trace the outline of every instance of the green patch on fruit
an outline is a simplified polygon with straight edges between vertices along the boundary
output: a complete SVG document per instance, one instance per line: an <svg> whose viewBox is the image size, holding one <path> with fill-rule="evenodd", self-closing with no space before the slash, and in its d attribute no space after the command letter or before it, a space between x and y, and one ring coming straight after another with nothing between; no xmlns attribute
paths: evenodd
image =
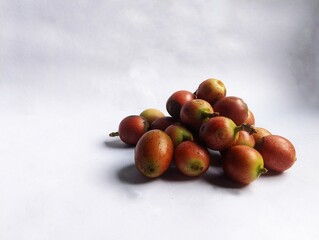
<svg viewBox="0 0 319 240"><path fill-rule="evenodd" d="M196 159L192 160L191 160L189 164L189 169L190 169L194 172L200 172L204 169L203 168L201 161L200 161Z"/></svg>

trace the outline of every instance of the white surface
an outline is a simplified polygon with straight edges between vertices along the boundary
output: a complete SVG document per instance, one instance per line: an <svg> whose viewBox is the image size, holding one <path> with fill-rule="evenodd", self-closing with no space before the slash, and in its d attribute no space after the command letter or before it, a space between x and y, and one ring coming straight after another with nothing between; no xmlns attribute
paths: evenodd
<svg viewBox="0 0 319 240"><path fill-rule="evenodd" d="M313 44L318 36L315 15L318 1L259 1L255 3L248 1L176 1L95 1L30 1L27 5L17 1L0 1L0 183L0 240L23 239L201 239L319 239L317 225L319 213L318 139L319 135L318 82L314 67L318 62L318 50ZM244 99L255 114L257 124L291 140L296 147L298 160L291 169L282 175L263 177L245 188L237 188L228 181L220 177L220 168L213 167L200 179L187 179L173 171L154 181L149 181L140 176L133 164L133 149L126 147L117 140L108 138L108 133L117 129L119 121L127 115L136 114L149 107L155 107L165 111L165 102L172 92L182 89L194 91L199 83L209 77L217 77L225 82L229 95L237 95Z"/></svg>

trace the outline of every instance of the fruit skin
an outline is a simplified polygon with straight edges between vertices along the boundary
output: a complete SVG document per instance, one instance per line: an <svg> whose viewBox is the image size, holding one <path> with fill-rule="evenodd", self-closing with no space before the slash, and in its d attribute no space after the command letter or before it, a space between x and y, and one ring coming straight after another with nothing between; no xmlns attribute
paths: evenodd
<svg viewBox="0 0 319 240"><path fill-rule="evenodd" d="M180 111L183 105L187 102L191 100L195 99L195 95L192 93L186 90L179 90L172 94L168 99L166 103L166 107L167 111L171 116L177 120L181 119L180 118Z"/></svg>
<svg viewBox="0 0 319 240"><path fill-rule="evenodd" d="M255 147L259 152L262 156L264 160L265 167L269 170L277 172L281 172L285 171L291 167L295 163L296 159L296 151L292 143L287 139L281 136L275 135L267 135L258 142Z"/></svg>
<svg viewBox="0 0 319 240"><path fill-rule="evenodd" d="M233 145L238 138L238 133L239 129L234 122L230 119L222 116L217 116L219 117L214 117L206 121L200 128L199 133L199 138L209 149L221 151L226 149Z"/></svg>
<svg viewBox="0 0 319 240"><path fill-rule="evenodd" d="M137 144L135 148L135 156L134 156L136 168L140 171L141 174L149 178L155 178L161 176L169 167L173 158L174 148L173 143L168 135L164 132L156 129L157 130L151 130L144 134L140 139Z"/></svg>
<svg viewBox="0 0 319 240"><path fill-rule="evenodd" d="M153 108L150 108L146 109L140 113L140 116L144 117L148 122L150 124L155 120L157 119L165 116L164 113L163 114L160 110Z"/></svg>
<svg viewBox="0 0 319 240"><path fill-rule="evenodd" d="M152 122L151 127L151 129L158 129L164 131L165 131L166 128L171 125L177 122L176 121L174 118L167 116L159 118Z"/></svg>
<svg viewBox="0 0 319 240"><path fill-rule="evenodd" d="M255 145L255 140L253 136L246 131L242 130L241 129L238 133L238 138L233 145L245 145L250 147L254 147Z"/></svg>
<svg viewBox="0 0 319 240"><path fill-rule="evenodd" d="M174 155L174 159L176 166L182 174L192 177L200 176L208 170L210 163L210 156L208 150L204 147L192 141L185 141L181 143L175 148Z"/></svg>
<svg viewBox="0 0 319 240"><path fill-rule="evenodd" d="M244 122L245 123L252 125L255 125L255 118L253 113L249 110L248 111L248 116Z"/></svg>
<svg viewBox="0 0 319 240"><path fill-rule="evenodd" d="M149 125L148 121L144 118L140 116L136 115L132 115L125 117L120 123L118 128L118 132L114 133L110 133L111 137L115 136L119 136L122 142L123 142L129 145L135 146L144 133L146 133L149 129Z"/></svg>
<svg viewBox="0 0 319 240"><path fill-rule="evenodd" d="M182 124L194 130L198 130L204 121L215 115L212 106L206 101L202 99L196 99L189 101L183 105L183 106L180 113L180 117Z"/></svg>
<svg viewBox="0 0 319 240"><path fill-rule="evenodd" d="M188 140L193 141L193 136L191 132L180 124L173 124L166 128L165 132L168 134L172 141L175 147L181 143L182 142Z"/></svg>
<svg viewBox="0 0 319 240"><path fill-rule="evenodd" d="M206 100L207 101L212 105L213 105L219 100L226 96L226 88L224 84L221 80L213 78L211 78L202 82L198 87L195 94L196 94L197 98Z"/></svg>
<svg viewBox="0 0 319 240"><path fill-rule="evenodd" d="M267 129L259 127L254 128L256 129L257 133L253 133L252 136L254 137L255 141L255 143L257 143L265 136L272 135Z"/></svg>
<svg viewBox="0 0 319 240"><path fill-rule="evenodd" d="M214 111L219 113L220 116L224 116L229 118L233 120L234 121L236 125L240 125L244 123L248 116L248 107L247 105L241 98L233 96L228 96L221 99L213 105Z"/></svg>
<svg viewBox="0 0 319 240"><path fill-rule="evenodd" d="M237 145L230 148L223 157L222 166L224 171L227 176L235 181L245 185L249 184L257 179L259 176L268 171L264 167L263 159L260 153L255 149L248 146L242 145Z"/></svg>

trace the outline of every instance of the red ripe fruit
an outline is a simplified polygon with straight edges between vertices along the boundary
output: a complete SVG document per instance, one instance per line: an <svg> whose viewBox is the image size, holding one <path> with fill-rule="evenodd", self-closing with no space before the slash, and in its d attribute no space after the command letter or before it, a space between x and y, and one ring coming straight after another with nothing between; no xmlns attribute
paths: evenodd
<svg viewBox="0 0 319 240"><path fill-rule="evenodd" d="M206 101L202 99L194 99L184 104L184 105L181 110L180 115L181 122L186 126L189 127L194 130L198 130L204 121L216 115L211 105Z"/></svg>
<svg viewBox="0 0 319 240"><path fill-rule="evenodd" d="M175 148L174 155L174 159L176 166L182 174L193 177L202 175L202 174L206 172L209 167L210 163L210 156L208 150L205 148L192 141L185 141L181 143Z"/></svg>
<svg viewBox="0 0 319 240"><path fill-rule="evenodd" d="M180 124L173 124L168 127L167 127L165 131L169 136L173 142L174 146L176 146L180 144L181 142L186 141L188 140L193 141L193 136L191 132Z"/></svg>
<svg viewBox="0 0 319 240"><path fill-rule="evenodd" d="M214 111L219 113L220 116L224 116L229 118L233 120L236 125L240 125L244 123L248 116L248 108L246 103L240 98L232 96L228 96L221 99L214 105L213 104L214 110Z"/></svg>
<svg viewBox="0 0 319 240"><path fill-rule="evenodd" d="M255 145L255 141L254 137L250 134L249 133L249 132L242 130L241 129L238 133L238 138L235 142L234 145L245 145L250 147L254 147Z"/></svg>
<svg viewBox="0 0 319 240"><path fill-rule="evenodd" d="M206 100L208 102L212 105L213 105L219 100L226 96L226 88L223 82L220 80L212 78L211 78L202 82L198 87L195 94L196 94L197 98Z"/></svg>
<svg viewBox="0 0 319 240"><path fill-rule="evenodd" d="M272 135L267 129L259 127L257 127L254 129L258 132L252 134L253 138L254 136L255 142L256 143L258 143L263 137L268 135Z"/></svg>
<svg viewBox="0 0 319 240"><path fill-rule="evenodd" d="M164 117L161 117L153 121L151 125L151 129L158 129L164 131L165 131L166 128L171 125L177 122L176 121L174 118L167 116Z"/></svg>
<svg viewBox="0 0 319 240"><path fill-rule="evenodd" d="M230 148L226 153L223 158L222 165L224 171L226 175L235 181L245 185L250 183L256 180L259 176L268 171L264 167L263 159L260 153L255 149L248 146L242 145L238 145Z"/></svg>
<svg viewBox="0 0 319 240"><path fill-rule="evenodd" d="M178 120L180 117L180 112L183 105L187 102L191 100L195 99L195 98L194 94L188 91L184 90L180 90L172 94L168 99L166 103L166 108L169 114L174 118Z"/></svg>
<svg viewBox="0 0 319 240"><path fill-rule="evenodd" d="M252 125L255 125L255 118L253 113L249 110L248 111L248 116L244 122L245 123Z"/></svg>
<svg viewBox="0 0 319 240"><path fill-rule="evenodd" d="M285 171L291 167L295 163L296 159L296 152L294 147L292 143L287 139L283 137L276 135L269 135L264 137L256 144L255 148L259 151L262 156L264 160L265 167L270 170L277 172L281 172Z"/></svg>
<svg viewBox="0 0 319 240"><path fill-rule="evenodd" d="M146 133L149 129L149 125L148 121L144 118L140 116L136 115L126 116L119 124L118 132L113 132L108 135L111 137L119 136L122 142L123 142L129 145L135 146L144 133Z"/></svg>

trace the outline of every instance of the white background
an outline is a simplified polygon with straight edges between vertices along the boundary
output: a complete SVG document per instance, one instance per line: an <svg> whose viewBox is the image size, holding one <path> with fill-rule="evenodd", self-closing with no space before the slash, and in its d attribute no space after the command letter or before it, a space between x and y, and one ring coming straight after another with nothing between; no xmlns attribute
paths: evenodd
<svg viewBox="0 0 319 240"><path fill-rule="evenodd" d="M0 0L0 240L81 239L310 239L318 239L319 193L318 160L319 84L318 21L319 0L255 1L244 0L198 1L84 1L39 1ZM222 176L220 167L212 167L202 178L188 179L171 170L159 179L150 181L140 176L133 164L133 149L125 146L118 140L109 138L108 133L117 129L119 121L127 115L136 114L149 107L155 107L166 113L165 104L168 97L175 91L182 89L194 91L200 82L210 77L220 78L225 84L229 95L241 96L255 114L256 124L291 140L296 147L298 160L292 168L283 174L263 177L246 187L238 188Z"/></svg>

